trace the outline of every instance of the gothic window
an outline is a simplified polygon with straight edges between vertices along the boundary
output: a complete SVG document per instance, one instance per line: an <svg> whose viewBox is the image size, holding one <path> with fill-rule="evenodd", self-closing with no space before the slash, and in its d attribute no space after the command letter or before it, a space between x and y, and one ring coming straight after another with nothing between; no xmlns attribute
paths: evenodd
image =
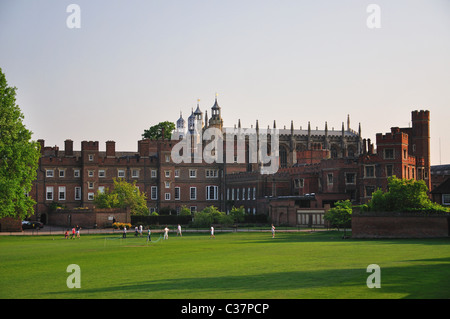
<svg viewBox="0 0 450 319"><path fill-rule="evenodd" d="M287 167L287 152L285 147L281 146L280 145L279 153L280 163L280 167L283 168Z"/></svg>

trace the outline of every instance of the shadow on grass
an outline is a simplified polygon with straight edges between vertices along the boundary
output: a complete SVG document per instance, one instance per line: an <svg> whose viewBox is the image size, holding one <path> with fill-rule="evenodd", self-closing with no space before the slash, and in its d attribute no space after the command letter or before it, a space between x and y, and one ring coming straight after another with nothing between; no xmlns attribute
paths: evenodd
<svg viewBox="0 0 450 319"><path fill-rule="evenodd" d="M299 298L350 299L372 299L403 295L407 298L418 299L442 299L450 298L450 258L446 257L441 259L417 260L420 264L408 266L390 267L386 268L381 265L381 289L369 289L365 283L370 274L364 269L340 269L309 271L274 272L269 274L243 275L204 277L148 280L125 284L94 288L68 289L63 291L48 293L47 296L82 298L118 298L162 298L160 296L180 296L170 298L184 298L183 290L191 298L196 298L196 294L204 295L210 292L217 294L223 292L223 298L230 298L229 295L255 293L255 298L259 298L261 292L272 293L271 299ZM340 292L344 287L347 295L343 296L336 293L338 287ZM317 292L310 289L323 288L318 295L313 295Z"/></svg>

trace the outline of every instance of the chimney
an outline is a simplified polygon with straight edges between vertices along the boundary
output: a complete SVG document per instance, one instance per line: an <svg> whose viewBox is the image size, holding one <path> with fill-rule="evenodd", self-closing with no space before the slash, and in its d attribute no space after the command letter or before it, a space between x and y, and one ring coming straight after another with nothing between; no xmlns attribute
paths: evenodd
<svg viewBox="0 0 450 319"><path fill-rule="evenodd" d="M65 150L65 156L73 156L73 141L69 139L68 139L66 140L65 141L65 147L64 152Z"/></svg>
<svg viewBox="0 0 450 319"><path fill-rule="evenodd" d="M44 154L45 140L41 139L38 139L37 141L40 145L40 150L41 154Z"/></svg>
<svg viewBox="0 0 450 319"><path fill-rule="evenodd" d="M115 157L115 141L106 141L106 157Z"/></svg>

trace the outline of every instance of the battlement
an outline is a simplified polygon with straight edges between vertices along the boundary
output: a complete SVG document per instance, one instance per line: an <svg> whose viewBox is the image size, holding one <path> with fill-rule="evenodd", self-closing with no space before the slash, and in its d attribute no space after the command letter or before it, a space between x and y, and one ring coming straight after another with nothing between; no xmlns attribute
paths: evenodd
<svg viewBox="0 0 450 319"><path fill-rule="evenodd" d="M421 111L416 110L414 111L412 111L412 121L422 121L424 120L429 121L430 119L430 112L427 110L419 110Z"/></svg>
<svg viewBox="0 0 450 319"><path fill-rule="evenodd" d="M82 141L81 146L81 150L84 151L98 151L99 149L99 145L98 141Z"/></svg>
<svg viewBox="0 0 450 319"><path fill-rule="evenodd" d="M391 128L391 132L386 134L378 133L376 135L376 143L378 147L378 145L387 144L408 144L408 134L404 132L402 132L400 128L396 127L392 127L394 128Z"/></svg>

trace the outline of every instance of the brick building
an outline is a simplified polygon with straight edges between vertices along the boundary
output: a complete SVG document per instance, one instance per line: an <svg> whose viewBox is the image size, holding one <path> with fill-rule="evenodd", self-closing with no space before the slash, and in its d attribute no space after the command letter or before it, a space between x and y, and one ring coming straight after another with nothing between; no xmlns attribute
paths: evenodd
<svg viewBox="0 0 450 319"><path fill-rule="evenodd" d="M356 203L363 203L369 200L373 191L378 188L386 188L387 177L393 175L404 178L423 179L430 186L429 127L429 111L412 111L412 128L392 128L390 133L376 135L376 150L369 139L362 139L360 124L357 132L351 129L349 116L346 129L343 122L340 130L329 129L326 122L323 130L311 129L309 122L307 129L295 129L292 120L290 129L279 129L278 170L275 174L261 174L261 164L249 161L249 136L243 145L233 143L234 161L205 162L203 158L197 162L193 161L177 163L172 157L172 151L178 140L139 140L136 153L116 151L114 141L106 141L106 151L99 151L98 141L81 141L81 150L74 150L73 141L66 139L63 151L57 146L49 147L40 139L42 153L37 178L30 194L37 202L35 211L36 218L45 221L46 215L55 204L71 208L84 207L93 208L95 194L112 186L114 178L122 178L129 182L135 181L140 190L146 193L149 212L167 210L178 212L183 205L194 211L213 205L227 212L234 206L243 206L248 214L268 214L275 223L302 224L323 223L323 211L338 200L349 199ZM195 140L199 138L196 134L208 128L215 128L225 133L220 107L216 98L211 110L211 119L205 111L205 118L198 104L186 121L181 116L176 122L175 137L182 139L188 136L191 140L190 158L195 158ZM237 150L242 148L246 155L244 163L236 160ZM308 211L309 216L301 215L302 210ZM223 158L227 158L225 141ZM258 120L254 127L259 130ZM277 126L274 120L273 129Z"/></svg>

